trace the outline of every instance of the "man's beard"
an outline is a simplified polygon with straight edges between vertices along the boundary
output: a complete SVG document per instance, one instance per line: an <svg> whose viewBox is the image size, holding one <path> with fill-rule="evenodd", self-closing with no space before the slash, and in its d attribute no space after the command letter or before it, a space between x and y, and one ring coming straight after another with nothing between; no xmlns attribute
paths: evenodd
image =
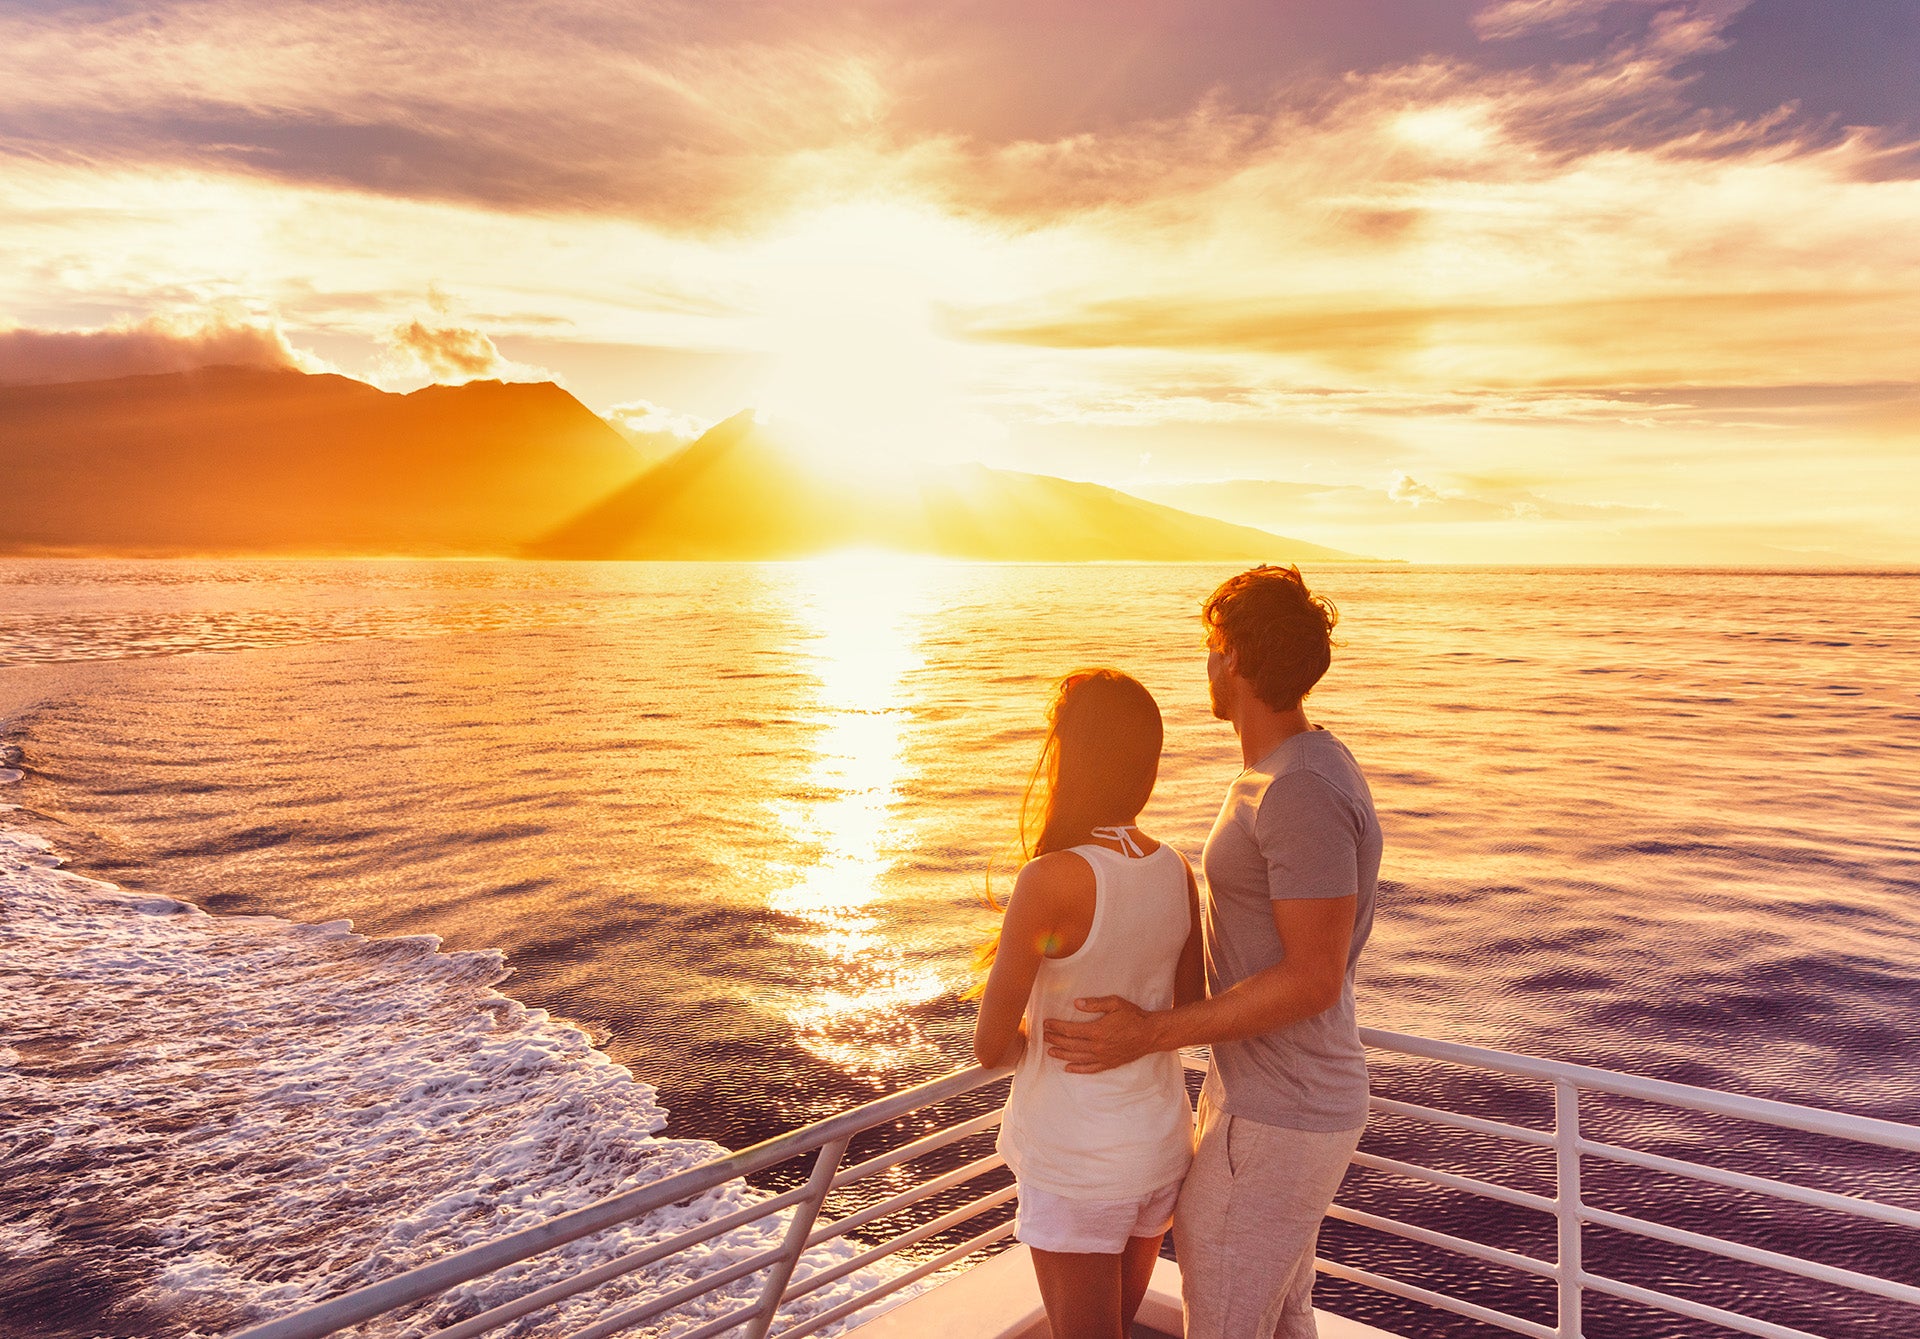
<svg viewBox="0 0 1920 1339"><path fill-rule="evenodd" d="M1208 690L1210 704L1213 716L1217 719L1224 721L1232 720L1222 689L1222 685L1215 680L1209 679Z"/></svg>

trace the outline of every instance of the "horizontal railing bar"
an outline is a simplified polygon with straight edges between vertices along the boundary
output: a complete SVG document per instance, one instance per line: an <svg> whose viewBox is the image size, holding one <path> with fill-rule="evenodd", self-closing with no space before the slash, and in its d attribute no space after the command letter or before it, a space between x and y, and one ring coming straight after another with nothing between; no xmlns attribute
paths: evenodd
<svg viewBox="0 0 1920 1339"><path fill-rule="evenodd" d="M990 1229L958 1245L869 1291L839 1304L802 1324L779 1332L773 1339L801 1339L821 1328L867 1307L937 1271L1013 1234L1016 1226L1011 1221Z"/></svg>
<svg viewBox="0 0 1920 1339"><path fill-rule="evenodd" d="M1000 1121L1004 1107L981 1115L839 1171L833 1179L832 1186L834 1190L888 1168L947 1146L992 1127Z"/></svg>
<svg viewBox="0 0 1920 1339"><path fill-rule="evenodd" d="M1596 1157L1718 1185L1904 1227L1920 1229L1920 1212L1872 1200L1732 1171L1711 1165L1691 1163L1633 1149L1582 1139L1576 1142L1580 1152Z"/></svg>
<svg viewBox="0 0 1920 1339"><path fill-rule="evenodd" d="M1331 1277L1366 1286L1528 1336L1532 1339L1559 1339L1558 1332L1553 1328L1467 1301L1446 1296L1419 1286L1319 1257L1315 1262L1318 1271Z"/></svg>
<svg viewBox="0 0 1920 1339"><path fill-rule="evenodd" d="M572 1334L568 1339L600 1339L653 1318L687 1301L766 1268L784 1257L783 1248L774 1247L737 1262L713 1274L704 1276L666 1294L612 1314Z"/></svg>
<svg viewBox="0 0 1920 1339"><path fill-rule="evenodd" d="M1017 1187L1010 1185L960 1206L923 1225L892 1238L862 1253L793 1281L781 1295L781 1303L797 1298L845 1275L975 1217L1015 1198Z"/></svg>
<svg viewBox="0 0 1920 1339"><path fill-rule="evenodd" d="M1359 1032L1365 1044L1373 1048L1524 1077L1571 1082L1580 1088L1913 1152L1920 1152L1920 1127L1895 1122L1607 1071L1592 1067L1362 1027Z"/></svg>
<svg viewBox="0 0 1920 1339"><path fill-rule="evenodd" d="M1580 1286L1688 1318L1708 1322L1762 1339L1825 1339L1810 1332L1720 1309L1598 1275L1583 1273L1580 1277Z"/></svg>
<svg viewBox="0 0 1920 1339"><path fill-rule="evenodd" d="M1745 1263L1759 1265L1814 1280L1920 1307L1920 1287L1897 1282L1756 1247L1582 1205L1577 1212L1585 1222L1647 1238L1685 1247Z"/></svg>
<svg viewBox="0 0 1920 1339"><path fill-rule="evenodd" d="M1553 1133L1486 1119L1403 1101L1375 1096L1370 1099L1371 1109L1463 1130L1485 1134L1538 1147L1551 1148L1556 1145Z"/></svg>
<svg viewBox="0 0 1920 1339"><path fill-rule="evenodd" d="M465 1249L396 1276L240 1332L231 1339L313 1339L442 1292L455 1285L770 1167L913 1111L965 1094L1003 1077L1006 1071L969 1066L679 1173L609 1197L528 1228Z"/></svg>
<svg viewBox="0 0 1920 1339"><path fill-rule="evenodd" d="M1333 1203L1327 1211L1327 1216L1421 1243L1448 1250L1539 1277L1553 1278L1557 1275L1557 1267L1553 1263L1415 1225Z"/></svg>
<svg viewBox="0 0 1920 1339"><path fill-rule="evenodd" d="M451 1287L786 1162L828 1144L997 1082L1007 1071L969 1067L567 1213L241 1332L232 1339L315 1339L444 1292ZM1858 1116L1373 1029L1361 1029L1365 1044L1379 1050L1874 1145L1920 1153L1920 1127ZM1920 1227L1920 1212L1582 1139L1578 1153L1905 1227ZM1920 1306L1920 1288L1591 1209L1583 1220ZM638 1257L661 1248L650 1246L441 1331L442 1339L465 1339L504 1322L641 1266ZM1544 1213L1557 1211L1553 1199L1368 1153L1355 1153L1354 1164ZM994 1110L837 1172L830 1185L839 1188L988 1129L1001 1118ZM1374 1110L1542 1147L1553 1146L1552 1133L1381 1097ZM776 1211L795 1201L776 1198L673 1238L688 1244ZM1666 1296L1612 1280L1591 1285L1637 1302ZM922 1228L857 1257L869 1262L932 1234ZM1735 1316L1747 1333L1804 1339L1801 1332ZM1675 1298L1670 1309L1699 1319L1734 1315ZM1427 1290L1370 1275L1358 1281L1406 1296ZM1551 1331L1490 1311L1480 1318L1528 1333ZM915 1186L891 1201L896 1209L937 1192ZM886 1215L863 1210L843 1221L843 1232ZM976 1213L1012 1197L1012 1187L977 1202ZM1207 1062L1182 1054L1188 1068L1205 1069ZM700 1292L730 1280L714 1275Z"/></svg>
<svg viewBox="0 0 1920 1339"><path fill-rule="evenodd" d="M1353 1165L1394 1174L1493 1199L1550 1215L1558 1213L1556 1203L1552 1199L1473 1178L1423 1167L1374 1154L1357 1151L1352 1158Z"/></svg>
<svg viewBox="0 0 1920 1339"><path fill-rule="evenodd" d="M790 1206L806 1196L808 1187L803 1185L723 1217L705 1222L668 1240L631 1253L470 1318L455 1325L431 1333L427 1339L470 1339L505 1323L654 1262L687 1247Z"/></svg>
<svg viewBox="0 0 1920 1339"><path fill-rule="evenodd" d="M947 1189L973 1179L1006 1164L997 1154L990 1154L874 1205L842 1218L815 1228L805 1244L808 1249L884 1217Z"/></svg>

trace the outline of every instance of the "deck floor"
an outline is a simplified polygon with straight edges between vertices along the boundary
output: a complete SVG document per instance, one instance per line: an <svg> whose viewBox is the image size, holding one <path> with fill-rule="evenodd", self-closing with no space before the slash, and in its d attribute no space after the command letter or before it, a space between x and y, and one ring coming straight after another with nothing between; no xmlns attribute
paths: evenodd
<svg viewBox="0 0 1920 1339"><path fill-rule="evenodd" d="M1015 1246L849 1332L848 1339L1050 1339L1027 1247ZM1179 1339L1182 1333L1179 1268L1174 1262L1162 1258L1157 1265L1133 1332L1134 1339ZM1400 1339L1388 1332L1320 1311L1318 1318L1320 1339Z"/></svg>

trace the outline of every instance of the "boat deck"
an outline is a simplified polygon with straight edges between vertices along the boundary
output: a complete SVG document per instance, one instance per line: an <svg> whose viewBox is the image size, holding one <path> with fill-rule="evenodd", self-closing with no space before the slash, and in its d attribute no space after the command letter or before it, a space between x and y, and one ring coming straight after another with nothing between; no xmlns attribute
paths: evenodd
<svg viewBox="0 0 1920 1339"><path fill-rule="evenodd" d="M944 1339L965 1334L971 1339L1049 1339L1050 1335L1027 1247L1020 1245L1003 1252L847 1333L846 1339ZM1162 1258L1158 1263L1133 1331L1134 1339L1179 1339L1183 1332L1180 1295L1181 1277L1177 1263ZM1400 1339L1383 1330L1319 1311L1319 1339Z"/></svg>
<svg viewBox="0 0 1920 1339"><path fill-rule="evenodd" d="M991 1143L1007 1072L966 1068L813 1123L256 1325L233 1339L321 1339L383 1316L416 1326L429 1306L446 1316L434 1339L473 1339L544 1312L541 1333L601 1339L681 1316L680 1339L807 1339L929 1279L947 1280L852 1331L863 1339L1017 1339L1048 1334L1028 1251L1015 1247L981 1259L1011 1237L1015 1188ZM1357 1151L1353 1163L1372 1177L1425 1186L1533 1217L1528 1250L1466 1237L1390 1214L1391 1202L1335 1200L1331 1220L1464 1258L1552 1291L1521 1315L1491 1304L1486 1288L1446 1288L1447 1276L1410 1279L1383 1256L1375 1269L1324 1257L1316 1263L1324 1276L1532 1339L1582 1339L1587 1298L1666 1315L1647 1321L1671 1334L1679 1320L1764 1339L1821 1339L1794 1321L1820 1322L1788 1288L1728 1268L1837 1289L1886 1320L1878 1334L1920 1335L1920 1281L1869 1273L1613 1207L1605 1179L1624 1167L1686 1180L1697 1194L1731 1194L1843 1216L1873 1230L1877 1260L1904 1260L1905 1233L1920 1231L1920 1206L1871 1198L1842 1179L1824 1187L1680 1156L1683 1144L1643 1146L1603 1118L1621 1100L1678 1115L1847 1142L1822 1159L1832 1169L1906 1166L1859 1158L1920 1155L1920 1127L1420 1037L1362 1029L1369 1048L1459 1075L1491 1076L1534 1093L1524 1114L1428 1105L1419 1091L1372 1097L1374 1112L1400 1125L1499 1142L1496 1150L1456 1170L1428 1164L1410 1139ZM1652 1287L1641 1269L1619 1278L1584 1251L1590 1228L1688 1252L1687 1293ZM1181 1334L1178 1266L1160 1262L1135 1336ZM1395 1339L1389 1332L1322 1313L1322 1339ZM658 1220L657 1214L716 1192L729 1196L714 1214ZM1513 1185L1497 1172L1514 1149L1533 1159L1532 1185ZM1690 1287L1696 1273L1721 1281L1717 1296L1743 1303L1742 1312L1716 1305ZM761 1225L757 1241L716 1252L710 1243L748 1225ZM593 1237L600 1247L568 1258L548 1252ZM544 1270L499 1283L505 1271L545 1258Z"/></svg>

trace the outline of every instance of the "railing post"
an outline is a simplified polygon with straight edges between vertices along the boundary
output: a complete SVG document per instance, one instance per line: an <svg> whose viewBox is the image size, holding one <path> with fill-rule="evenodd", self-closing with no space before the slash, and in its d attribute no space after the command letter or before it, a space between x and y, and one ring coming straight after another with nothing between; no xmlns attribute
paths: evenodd
<svg viewBox="0 0 1920 1339"><path fill-rule="evenodd" d="M1582 1290L1581 1211L1579 1089L1571 1080L1555 1080L1556 1217L1557 1229L1558 1339L1582 1339Z"/></svg>
<svg viewBox="0 0 1920 1339"><path fill-rule="evenodd" d="M782 1295L791 1279L851 1139L850 1135L829 1142L820 1148L808 1180L806 1196L796 1204L782 1244L782 1257L771 1266L754 1317L744 1328L744 1339L765 1339L776 1317Z"/></svg>

